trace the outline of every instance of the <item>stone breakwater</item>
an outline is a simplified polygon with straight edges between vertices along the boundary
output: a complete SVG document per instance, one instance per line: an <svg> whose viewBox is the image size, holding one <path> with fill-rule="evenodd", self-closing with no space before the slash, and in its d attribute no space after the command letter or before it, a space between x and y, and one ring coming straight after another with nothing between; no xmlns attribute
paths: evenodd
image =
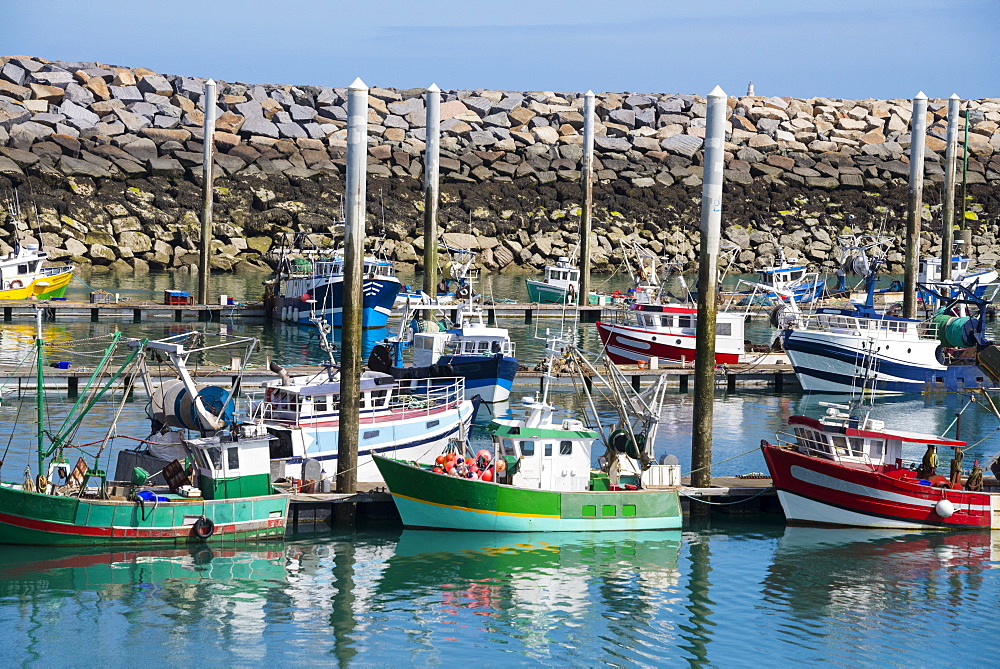
<svg viewBox="0 0 1000 669"><path fill-rule="evenodd" d="M13 232L37 238L54 258L121 271L190 267L198 259L204 79L159 74L147 69L0 56L0 200L17 190L24 202L22 220L6 225L0 251L6 252ZM778 245L823 269L835 265L836 236L848 228L903 235L907 187L910 108L909 100L839 100L822 98L730 97L725 162L724 236L741 248L734 267L745 272L773 261ZM445 90L441 99L441 221L449 243L481 249L481 265L493 271L533 271L577 246L584 97L577 93ZM346 150L346 88L218 82L213 266L218 270L267 269L276 239L284 232L325 232L341 219ZM637 239L656 252L694 263L699 240L700 194L706 105L703 96L604 92L597 97L594 267L609 270L620 260L619 239ZM373 88L369 91L369 236L384 237L384 251L397 261L418 265L422 248L422 182L425 112L422 91ZM970 101L967 217L974 254L989 264L1000 258L997 223L1000 170L1000 99ZM929 101L922 252L938 253L947 105L945 100ZM901 268L902 242L889 256L889 270Z"/></svg>

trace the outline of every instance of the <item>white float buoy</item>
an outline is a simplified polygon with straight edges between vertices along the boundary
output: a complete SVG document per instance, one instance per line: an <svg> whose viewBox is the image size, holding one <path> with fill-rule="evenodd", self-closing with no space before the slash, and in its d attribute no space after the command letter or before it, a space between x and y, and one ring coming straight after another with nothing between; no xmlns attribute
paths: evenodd
<svg viewBox="0 0 1000 669"><path fill-rule="evenodd" d="M938 515L943 518L947 518L954 514L955 510L953 503L946 499L942 499L935 505L934 509L937 514Z"/></svg>

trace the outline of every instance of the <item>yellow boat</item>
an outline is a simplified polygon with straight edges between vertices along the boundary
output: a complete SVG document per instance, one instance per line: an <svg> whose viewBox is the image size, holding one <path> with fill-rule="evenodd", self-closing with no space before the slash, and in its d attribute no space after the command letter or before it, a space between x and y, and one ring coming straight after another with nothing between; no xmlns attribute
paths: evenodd
<svg viewBox="0 0 1000 669"><path fill-rule="evenodd" d="M52 267L42 267L48 256L46 252L39 250L36 244L15 245L14 250L0 259L0 299L11 300L43 299L60 298L64 297L75 267L69 265Z"/></svg>

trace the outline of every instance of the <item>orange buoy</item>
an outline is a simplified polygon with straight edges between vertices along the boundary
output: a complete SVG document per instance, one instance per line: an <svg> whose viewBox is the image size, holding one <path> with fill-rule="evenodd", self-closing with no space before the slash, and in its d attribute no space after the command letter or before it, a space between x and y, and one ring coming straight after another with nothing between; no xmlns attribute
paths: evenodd
<svg viewBox="0 0 1000 669"><path fill-rule="evenodd" d="M480 476L480 480L487 482L491 482L493 479L493 473L491 469L486 469L481 472Z"/></svg>

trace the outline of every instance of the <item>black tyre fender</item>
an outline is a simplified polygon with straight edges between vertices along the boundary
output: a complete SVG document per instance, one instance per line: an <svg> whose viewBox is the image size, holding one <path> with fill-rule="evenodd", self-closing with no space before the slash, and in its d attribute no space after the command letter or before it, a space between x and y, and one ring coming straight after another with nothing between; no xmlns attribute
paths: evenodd
<svg viewBox="0 0 1000 669"><path fill-rule="evenodd" d="M210 519L202 515L192 526L192 532L197 539L206 540L215 534L215 523Z"/></svg>

